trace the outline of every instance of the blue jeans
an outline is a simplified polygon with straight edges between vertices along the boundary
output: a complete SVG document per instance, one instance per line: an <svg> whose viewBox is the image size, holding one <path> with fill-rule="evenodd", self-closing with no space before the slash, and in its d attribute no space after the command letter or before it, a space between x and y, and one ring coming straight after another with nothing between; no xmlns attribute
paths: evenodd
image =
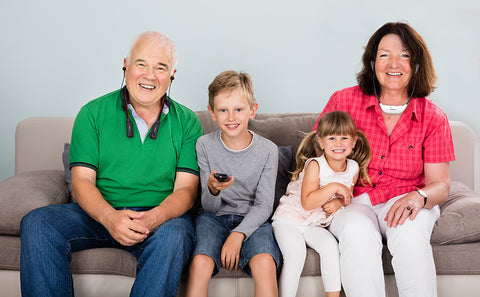
<svg viewBox="0 0 480 297"><path fill-rule="evenodd" d="M133 254L137 259L136 279L129 296L176 296L181 275L184 266L188 260L195 241L195 234L190 217L186 214L178 218L167 221L155 230L145 241L129 247L121 245L113 239L105 227L93 219L76 203L62 205L51 205L33 210L22 219L20 232L21 238L21 284L22 296L50 296L74 296L73 284L70 266L72 253L86 249L106 247L113 247L123 249ZM138 211L143 209L129 208Z"/></svg>
<svg viewBox="0 0 480 297"><path fill-rule="evenodd" d="M196 245L193 251L193 256L200 254L206 255L213 259L215 264L213 275L218 273L221 267L221 251L226 239L231 233L243 220L243 216L229 214L217 216L210 212L201 210L195 220L195 228L197 235L197 240ZM238 267L245 273L251 276L251 271L248 264L255 255L262 253L270 254L274 260L277 267L279 262L279 248L274 238L273 231L271 224L267 222L259 227L247 240L243 242L240 252Z"/></svg>

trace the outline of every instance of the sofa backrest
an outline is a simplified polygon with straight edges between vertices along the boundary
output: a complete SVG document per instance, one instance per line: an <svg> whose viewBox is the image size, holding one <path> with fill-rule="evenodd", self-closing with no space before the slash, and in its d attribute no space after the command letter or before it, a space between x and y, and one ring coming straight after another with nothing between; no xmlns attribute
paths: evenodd
<svg viewBox="0 0 480 297"><path fill-rule="evenodd" d="M71 132L73 125L74 118L48 117L36 117L23 120L17 125L15 137L15 175L25 171L42 170L63 170L62 155L64 144L70 142ZM452 129L456 158L450 165L452 180L461 181L476 191L480 193L480 153L479 138L476 138L474 131L464 123L456 121L449 121ZM280 146L293 145L294 152L298 146L299 140L297 131L309 132L319 115L318 113L290 113L268 114L257 114L255 119L249 121L249 128L259 134L271 140ZM211 120L208 111L200 111L196 113L200 119L205 133L209 133L218 129L216 123Z"/></svg>
<svg viewBox="0 0 480 297"><path fill-rule="evenodd" d="M450 163L450 174L452 180L461 181L478 193L480 193L480 138L476 136L472 128L466 125L465 123L457 121L450 121L450 125L452 132L452 137L453 137L456 160Z"/></svg>
<svg viewBox="0 0 480 297"><path fill-rule="evenodd" d="M22 121L17 125L15 135L15 175L26 171L63 169L62 155L64 148L64 143L69 143L71 138L71 133L73 126L74 118L62 117L32 117Z"/></svg>

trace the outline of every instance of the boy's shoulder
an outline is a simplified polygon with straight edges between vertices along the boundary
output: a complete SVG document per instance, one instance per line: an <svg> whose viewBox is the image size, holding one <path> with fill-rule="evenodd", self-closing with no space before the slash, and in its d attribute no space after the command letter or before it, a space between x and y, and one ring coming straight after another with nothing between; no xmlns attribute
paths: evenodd
<svg viewBox="0 0 480 297"><path fill-rule="evenodd" d="M210 148L215 147L217 148L221 141L220 138L220 130L219 130L200 136L197 140L196 144L197 150L202 148L205 149L212 149Z"/></svg>
<svg viewBox="0 0 480 297"><path fill-rule="evenodd" d="M278 150L278 146L272 141L269 139L254 132L251 133L253 133L257 136L254 136L258 139L257 140L261 145L266 147L272 150L274 150L272 149Z"/></svg>

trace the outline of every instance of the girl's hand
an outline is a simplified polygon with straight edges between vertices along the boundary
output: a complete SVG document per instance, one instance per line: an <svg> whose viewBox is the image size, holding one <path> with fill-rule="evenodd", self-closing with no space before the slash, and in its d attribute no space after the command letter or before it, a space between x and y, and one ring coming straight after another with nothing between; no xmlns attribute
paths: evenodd
<svg viewBox="0 0 480 297"><path fill-rule="evenodd" d="M340 208L343 206L344 206L343 199L339 198L335 198L325 203L322 207L324 211L328 214L331 214L335 212Z"/></svg>
<svg viewBox="0 0 480 297"><path fill-rule="evenodd" d="M234 177L230 175L230 177L227 181L223 182L218 181L214 176L214 172L215 174L217 172L215 171L211 173L210 172L209 178L207 184L210 191L212 195L217 196L221 190L223 190L227 188L232 185L234 181Z"/></svg>
<svg viewBox="0 0 480 297"><path fill-rule="evenodd" d="M353 198L353 194L351 188L348 187L340 183L334 182L331 183L326 186L328 186L335 187L334 192L335 190L336 197L340 197L343 198L344 202L344 205L349 205L351 201L351 198Z"/></svg>

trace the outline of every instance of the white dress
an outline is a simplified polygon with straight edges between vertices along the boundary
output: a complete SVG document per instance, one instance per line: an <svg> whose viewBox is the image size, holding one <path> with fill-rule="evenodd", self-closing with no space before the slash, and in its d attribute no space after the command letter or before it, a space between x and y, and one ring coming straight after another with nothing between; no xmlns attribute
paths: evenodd
<svg viewBox="0 0 480 297"><path fill-rule="evenodd" d="M335 172L331 169L323 154L322 156L308 159L303 170L300 174L298 179L289 183L285 195L280 198L279 205L274 213L273 220L277 219L290 222L298 225L313 226L320 226L324 227L328 226L336 213L344 208L343 207L329 215L323 210L321 206L312 210L306 210L302 207L301 200L301 190L305 169L312 160L316 160L320 166L319 175L319 189L332 182L338 182L350 188L353 184L353 180L359 169L358 162L347 158L347 165L345 171L341 172ZM336 194L328 200L336 198Z"/></svg>

